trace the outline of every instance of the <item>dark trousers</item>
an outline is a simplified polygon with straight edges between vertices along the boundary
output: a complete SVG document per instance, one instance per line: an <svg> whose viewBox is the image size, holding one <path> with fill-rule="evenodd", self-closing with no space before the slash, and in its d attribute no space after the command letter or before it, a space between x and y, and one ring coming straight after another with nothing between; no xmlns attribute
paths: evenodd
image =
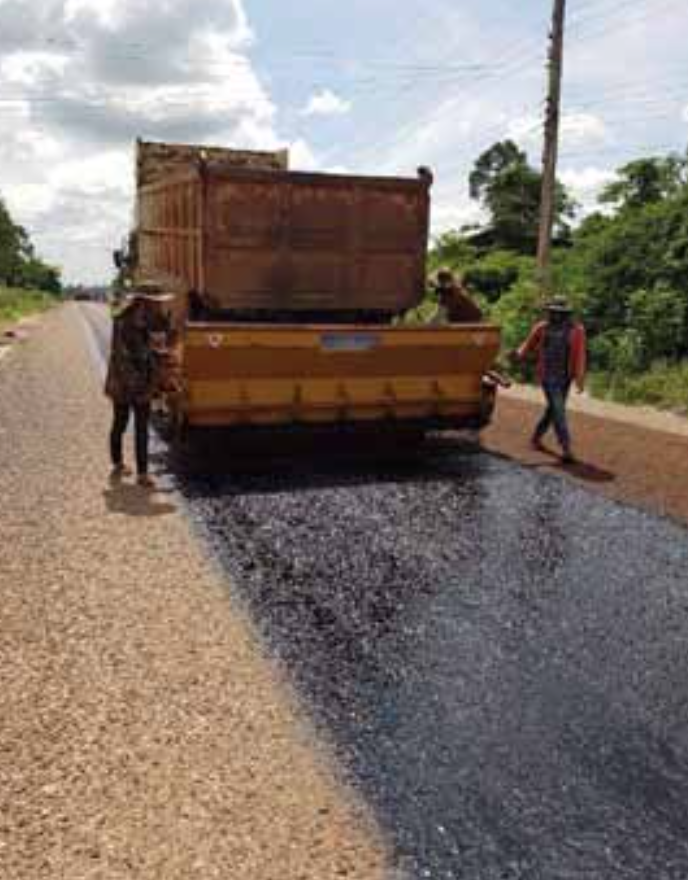
<svg viewBox="0 0 688 880"><path fill-rule="evenodd" d="M566 408L570 389L570 383L557 383L543 382L543 390L547 403L547 407L543 416L535 429L534 440L540 440L553 425L558 441L564 450L569 450L571 445L571 438L568 424Z"/></svg>
<svg viewBox="0 0 688 880"><path fill-rule="evenodd" d="M132 408L134 412L135 434L135 449L137 470L140 475L146 474L148 470L148 447L150 412L150 403L133 404L121 403L114 403L113 422L110 437L110 448L112 464L116 466L123 464L123 437L129 423Z"/></svg>

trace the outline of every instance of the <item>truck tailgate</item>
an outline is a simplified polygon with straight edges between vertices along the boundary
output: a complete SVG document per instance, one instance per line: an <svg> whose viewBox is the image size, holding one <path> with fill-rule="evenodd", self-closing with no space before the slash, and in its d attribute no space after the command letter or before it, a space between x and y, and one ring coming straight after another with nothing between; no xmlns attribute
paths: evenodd
<svg viewBox="0 0 688 880"><path fill-rule="evenodd" d="M188 324L184 342L184 418L191 425L258 425L386 420L435 420L457 423L477 417L483 403L483 375L493 366L500 344L499 328L483 324L425 328L377 326L309 326L212 324Z"/></svg>

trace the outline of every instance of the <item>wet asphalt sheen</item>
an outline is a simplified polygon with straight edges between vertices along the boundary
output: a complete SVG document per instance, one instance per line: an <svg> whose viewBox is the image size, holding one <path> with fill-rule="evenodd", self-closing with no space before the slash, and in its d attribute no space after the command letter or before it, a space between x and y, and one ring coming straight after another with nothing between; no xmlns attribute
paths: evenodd
<svg viewBox="0 0 688 880"><path fill-rule="evenodd" d="M606 500L564 480L511 464L473 449L432 450L409 464L281 462L257 474L182 464L174 479L198 528L231 577L235 594L249 609L271 652L287 669L309 713L337 755L348 778L365 797L394 851L398 877L479 880L625 880L688 879L688 529Z"/></svg>

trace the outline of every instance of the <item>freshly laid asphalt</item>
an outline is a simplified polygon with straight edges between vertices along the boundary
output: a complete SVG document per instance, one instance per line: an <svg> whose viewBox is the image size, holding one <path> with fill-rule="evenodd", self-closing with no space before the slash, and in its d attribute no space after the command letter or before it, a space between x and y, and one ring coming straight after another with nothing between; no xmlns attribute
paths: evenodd
<svg viewBox="0 0 688 880"><path fill-rule="evenodd" d="M471 448L433 448L406 464L269 462L257 473L240 473L231 462L176 462L173 479L202 538L228 574L234 597L246 607L274 656L286 671L323 738L331 745L348 778L364 798L392 847L396 867L405 877L480 880L607 880L686 880L688 872L688 532L682 525L600 497L556 476L537 473Z"/></svg>

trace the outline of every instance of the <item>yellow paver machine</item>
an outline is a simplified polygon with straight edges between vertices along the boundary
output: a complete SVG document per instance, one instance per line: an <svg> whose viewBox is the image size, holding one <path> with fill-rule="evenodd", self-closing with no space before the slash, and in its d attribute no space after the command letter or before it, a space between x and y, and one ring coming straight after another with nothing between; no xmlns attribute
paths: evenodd
<svg viewBox="0 0 688 880"><path fill-rule="evenodd" d="M180 387L167 395L167 405L178 426L379 425L420 428L481 428L489 422L495 404L495 385L486 378L501 345L499 328L487 323L413 327L395 320L421 302L425 293L432 174L423 170L411 179L289 172L286 153L264 153L138 142L136 223L127 258L134 281L155 281L175 294L174 315L179 343Z"/></svg>

